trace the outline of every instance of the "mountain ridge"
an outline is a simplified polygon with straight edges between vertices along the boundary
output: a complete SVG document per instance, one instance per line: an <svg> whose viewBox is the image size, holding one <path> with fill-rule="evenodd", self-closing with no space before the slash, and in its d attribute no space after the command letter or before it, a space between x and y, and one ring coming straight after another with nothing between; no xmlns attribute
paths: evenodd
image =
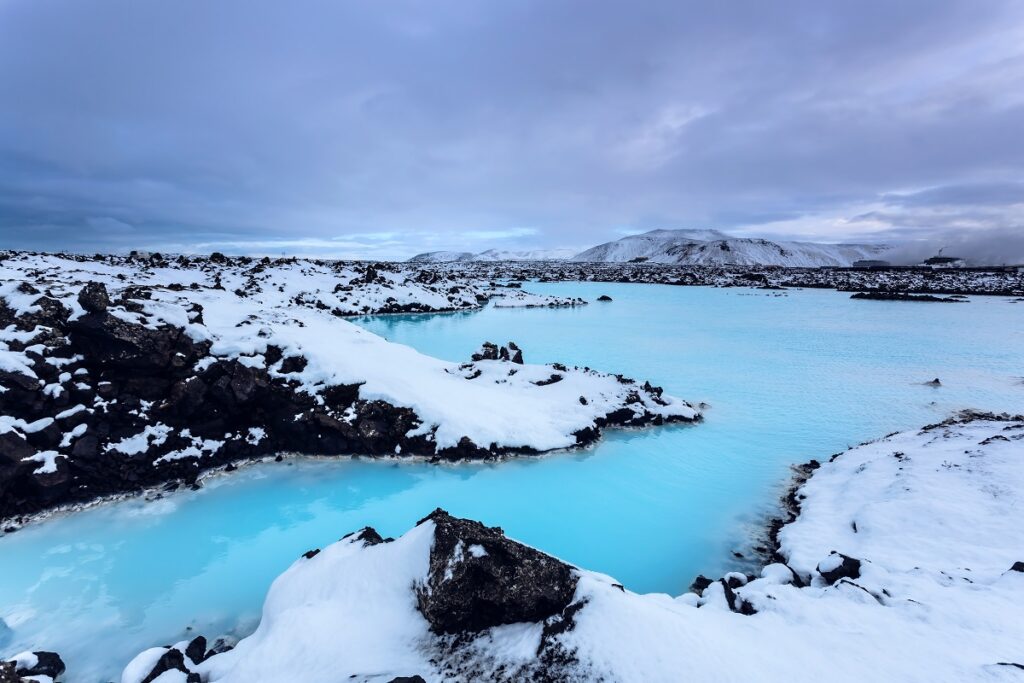
<svg viewBox="0 0 1024 683"><path fill-rule="evenodd" d="M857 260L877 259L894 248L889 244L832 244L812 242L772 240L761 238L735 237L714 229L656 229L600 244L578 252L571 249L502 250L490 249L478 253L451 251L425 252L410 258L408 262L468 262L556 260L560 261L613 263L639 260L651 263L678 265L724 265L797 267L850 266Z"/></svg>
<svg viewBox="0 0 1024 683"><path fill-rule="evenodd" d="M733 237L715 230L655 230L637 235L632 235L598 245L573 256L570 260L580 262L622 262L640 259L652 263L680 265L747 265L805 267L828 266L849 266L856 260L875 259L891 249L890 245L870 244L832 244L791 241L775 241L762 238Z"/></svg>

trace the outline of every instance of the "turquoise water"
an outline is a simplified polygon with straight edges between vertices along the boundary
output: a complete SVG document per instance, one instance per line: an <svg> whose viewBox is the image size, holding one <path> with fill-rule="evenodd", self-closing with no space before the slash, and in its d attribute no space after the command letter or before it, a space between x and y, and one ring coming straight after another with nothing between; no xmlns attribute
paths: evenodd
<svg viewBox="0 0 1024 683"><path fill-rule="evenodd" d="M175 494L154 502L128 501L37 524L0 539L0 615L11 628L5 636L0 626L0 654L33 647L60 650L69 664L69 681L111 681L129 657L145 647L187 637L187 627L208 635L254 627L268 584L304 550L325 545L366 524L397 536L436 506L504 527L509 534L582 566L615 576L633 590L681 593L697 573L717 574L743 564L731 552L747 550L752 531L773 508L792 463L821 458L861 441L940 420L962 407L1024 413L1024 305L986 297L955 305L852 301L845 294L815 290L786 292L631 285L562 283L529 285L531 291L595 298L607 292L615 301L576 309L491 309L469 314L375 318L361 323L390 339L451 360L466 360L483 340L519 342L529 362L563 361L651 380L677 396L710 403L704 424L610 433L592 450L488 465L436 466L362 460L301 460L260 465L212 479L202 491ZM922 384L936 376L943 381L938 389Z"/></svg>

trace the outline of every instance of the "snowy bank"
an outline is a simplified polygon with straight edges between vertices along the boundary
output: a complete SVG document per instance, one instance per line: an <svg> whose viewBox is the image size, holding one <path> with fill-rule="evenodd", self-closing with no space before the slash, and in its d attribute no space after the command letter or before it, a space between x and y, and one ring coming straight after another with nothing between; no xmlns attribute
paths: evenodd
<svg viewBox="0 0 1024 683"><path fill-rule="evenodd" d="M300 558L271 586L258 630L227 653L207 651L205 640L145 651L126 668L122 683L149 681L157 662L177 678L219 683L381 681L416 675L427 681L815 681L1020 681L1024 622L1018 617L1024 586L1024 417L973 415L855 447L818 468L795 494L799 515L778 532L780 563L767 565L758 577L730 574L679 597L634 594L608 577L579 569L509 539L498 530L436 511L399 539L382 539L370 528Z"/></svg>
<svg viewBox="0 0 1024 683"><path fill-rule="evenodd" d="M584 445L598 438L602 428L697 421L701 415L691 405L648 384L584 368L527 364L496 356L460 364L443 361L390 342L344 319L345 314L367 310L440 310L477 305L482 294L470 284L385 270L381 267L300 261L269 262L221 258L161 261L114 258L75 258L19 254L0 261L0 519L174 481L195 482L200 472L237 461L281 453L416 456L449 460L538 452Z"/></svg>

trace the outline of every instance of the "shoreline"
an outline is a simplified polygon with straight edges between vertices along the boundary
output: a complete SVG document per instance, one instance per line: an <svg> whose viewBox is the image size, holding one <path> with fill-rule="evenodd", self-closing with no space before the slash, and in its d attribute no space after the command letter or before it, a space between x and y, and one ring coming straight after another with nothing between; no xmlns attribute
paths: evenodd
<svg viewBox="0 0 1024 683"><path fill-rule="evenodd" d="M1007 649L1017 647L1013 629L998 634L982 627L990 610L1015 611L1024 582L1024 564L1004 547L1001 557L987 558L996 528L970 545L958 529L951 529L959 553L947 560L947 539L907 534L906 525L934 523L928 516L871 515L900 501L915 506L935 504L932 487L948 480L951 491L965 497L981 495L987 507L974 512L982 525L1003 508L986 497L986 473L992 466L1020 477L1024 416L964 411L940 422L868 441L798 470L785 495L794 516L773 535L778 561L763 566L758 577L729 573L676 597L634 593L612 580L508 539L501 531L436 510L399 539L383 539L369 527L325 548L311 549L276 580L264 608L264 622L234 650L183 662L179 670L233 683L282 658L294 678L329 663L339 677L365 675L367 664L352 664L344 653L374 645L368 660L383 677L418 675L425 681L457 679L572 681L593 678L668 681L686 671L699 680L722 676L722 656L758 643L768 648L760 656L729 660L730 680L752 680L751 675L777 676L788 671L792 680L811 681L838 669L854 681L877 674L888 680L985 680L1002 667L1020 666ZM275 624L277 610L318 610L330 605L331 620L338 625L360 612L364 589L388 594L381 616L385 631L371 624L347 646L311 633L294 634ZM970 641L965 657L941 644L952 628ZM418 654L410 651L403 638L385 635L395 629L416 636ZM525 650L512 645L534 626L537 644ZM413 612L397 606L409 589L418 596ZM702 649L680 651L679 637L700 639ZM901 476L913 476L921 489L891 486ZM383 575L364 573L379 558L387 558ZM999 527L1021 533L1016 518L999 520ZM960 614L961 603L977 614L978 626ZM891 639L892 629L912 625L901 639ZM845 510L858 511L851 534ZM301 643L305 649L301 658L288 656ZM304 605L309 591L318 596L313 604ZM482 617L480 600L493 607ZM861 656L870 643L875 657ZM345 587L353 583L362 587L354 594ZM937 529L951 528L940 518Z"/></svg>

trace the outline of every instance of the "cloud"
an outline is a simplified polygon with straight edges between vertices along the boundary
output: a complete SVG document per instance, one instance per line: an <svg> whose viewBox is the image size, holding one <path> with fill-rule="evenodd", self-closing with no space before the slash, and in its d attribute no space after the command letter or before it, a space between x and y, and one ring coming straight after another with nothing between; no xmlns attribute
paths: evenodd
<svg viewBox="0 0 1024 683"><path fill-rule="evenodd" d="M235 249L306 250L400 258L433 248L588 246L617 237L622 229L709 227L751 234L789 233L806 238L840 240L915 228L982 230L1019 226L1016 196L1024 177L1024 6L1014 0L870 0L823 3L810 0L701 2L685 0L480 3L469 0L369 3L305 0L296 6L264 0L137 2L130 0L54 0L0 4L0 247L121 251L156 244L191 251L214 243Z"/></svg>

